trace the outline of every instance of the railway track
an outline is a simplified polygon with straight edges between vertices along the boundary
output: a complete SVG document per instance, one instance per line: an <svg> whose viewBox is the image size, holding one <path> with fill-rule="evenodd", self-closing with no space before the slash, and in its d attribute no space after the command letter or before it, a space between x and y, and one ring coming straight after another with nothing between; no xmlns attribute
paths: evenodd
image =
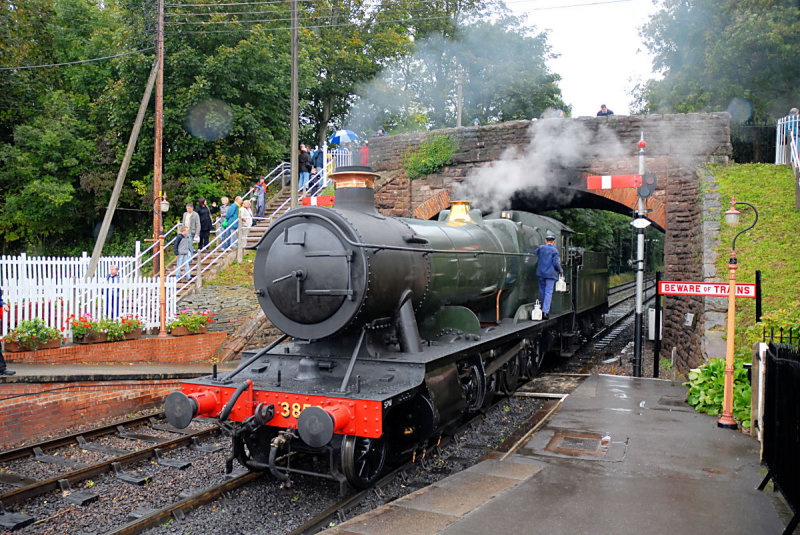
<svg viewBox="0 0 800 535"><path fill-rule="evenodd" d="M216 432L216 428L190 432L175 429L170 426L153 421L153 414L116 425L108 426L14 450L0 454L0 466L14 460L39 458L41 463L49 459L44 454L66 446L86 447L87 440L123 434L142 437L142 433L131 433L131 429L145 424L154 425L162 431L179 434L177 438L161 439L148 447L84 467L40 481L27 481L23 474L17 478L16 488L0 494L0 502L7 506L16 505L60 488L65 499L72 498L73 508L90 499L85 490L71 491L68 486L106 474L114 474L114 478L125 476L120 468L144 461L158 462L163 452L188 446ZM137 511L106 533L119 534L136 534L158 525L167 523L173 518L181 521L192 510L214 501L236 489L254 482L264 474L239 472L204 488L184 490L170 505ZM315 533L332 522L340 521L346 514L370 498L382 494L383 489L399 479L404 481L407 472L416 466L413 460L398 467L382 478L370 489L352 494L336 501L290 533L297 534ZM509 455L552 415L560 404L563 393L539 393L527 391L516 395L540 399L545 406L537 411L506 440L507 448L500 448L491 455L500 456ZM609 292L614 298L612 309L619 307L634 294L635 284L628 283ZM437 455L453 441L452 436L434 447L421 451L415 460L417 464ZM16 529L35 522L33 518L20 517L20 513L8 513L0 516L9 520L16 516ZM632 309L614 317L603 336L609 336L609 332L632 314ZM0 469L0 482L9 485L16 475ZM495 402L494 407L507 402L508 398L502 397ZM473 425L474 419L462 425L462 429ZM54 521L61 512L50 517ZM5 524L0 525L8 529L15 529ZM37 520L42 523L51 519Z"/></svg>
<svg viewBox="0 0 800 535"><path fill-rule="evenodd" d="M571 391L590 374L582 373L560 372L558 367L553 372L545 373L520 386L513 396L546 400L542 407L520 426L504 441L504 445L488 456L502 460L516 451L541 427L557 412L568 392L539 392L535 391L542 381L547 382L548 376L568 379L559 383L560 390L565 389ZM348 512L370 497L374 493L378 493L412 466L410 462L395 469L382 478L371 488L343 498L289 533L289 535L313 535L333 523L342 521ZM609 305L609 310L621 309L610 315L611 322L581 348L586 349L594 340L601 339L607 345L622 332L634 313L634 307L624 305L635 295L636 283L632 281L609 290L609 300L614 299ZM655 277L649 277L644 281L645 296L655 288ZM471 425L477 416L463 425L462 429ZM495 402L495 406L505 402L505 397Z"/></svg>
<svg viewBox="0 0 800 535"><path fill-rule="evenodd" d="M5 513L5 507L22 504L34 498L59 490L67 503L80 506L94 502L100 497L97 493L89 489L72 490L72 486L108 474L113 474L115 479L129 484L140 485L147 483L149 476L127 470L133 464L151 461L159 465L180 470L186 468L190 463L169 458L165 454L175 449L189 447L201 453L220 451L222 447L201 445L201 440L217 434L219 429L215 426L193 431L176 429L148 414L119 424L103 426L87 431L23 447L0 454L0 483L12 489L0 493L0 528L12 530L19 529L35 522L35 518L23 513ZM64 448L89 452L93 452L104 459L97 462L85 463L75 459ZM98 443L98 439L111 436L128 442L136 449L130 450ZM40 473L42 465L52 468L50 477L31 477L30 473L35 467ZM146 425L158 434L147 434L136 430ZM17 465L9 469L9 462ZM151 444L142 447L142 442Z"/></svg>

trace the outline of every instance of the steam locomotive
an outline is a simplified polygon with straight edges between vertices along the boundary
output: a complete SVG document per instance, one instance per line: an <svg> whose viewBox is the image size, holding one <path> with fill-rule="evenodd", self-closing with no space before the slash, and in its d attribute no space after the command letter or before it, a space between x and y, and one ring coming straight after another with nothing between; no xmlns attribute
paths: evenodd
<svg viewBox="0 0 800 535"><path fill-rule="evenodd" d="M186 382L165 400L165 414L173 426L184 429L194 417L215 417L232 438L232 453L225 466L230 473L234 459L251 470L269 470L277 479L286 480L290 473L314 474L362 489L377 480L389 455L409 454L430 444L489 402L493 395L511 392L522 378L536 375L548 350L563 350L571 341L589 331L607 309L608 272L605 257L570 245L572 230L554 219L521 211L506 211L485 218L466 202L456 202L435 221L393 218L381 215L374 207L374 174L369 167L347 167L331 175L337 185L334 208L309 206L290 211L274 222L256 247L254 274L255 291L266 317L285 334L267 347L244 355L238 368L225 376L214 375ZM554 294L549 319L537 321L530 319L539 299L534 252L549 231L556 235L569 291Z"/></svg>

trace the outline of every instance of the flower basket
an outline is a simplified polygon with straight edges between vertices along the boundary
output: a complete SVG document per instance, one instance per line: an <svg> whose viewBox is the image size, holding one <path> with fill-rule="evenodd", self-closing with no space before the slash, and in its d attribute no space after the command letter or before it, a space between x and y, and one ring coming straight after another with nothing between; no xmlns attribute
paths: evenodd
<svg viewBox="0 0 800 535"><path fill-rule="evenodd" d="M137 328L132 331L127 333L125 333L125 339L128 340L132 340L139 339L142 335L142 330L141 328Z"/></svg>
<svg viewBox="0 0 800 535"><path fill-rule="evenodd" d="M5 344L5 349L10 352L29 351L39 349L47 349L60 347L62 334L58 329L48 326L41 318L35 318L31 320L22 320L16 328L10 332L4 340Z"/></svg>
<svg viewBox="0 0 800 535"><path fill-rule="evenodd" d="M207 326L203 325L195 332L191 332L187 327L183 326L175 326L171 328L170 333L173 336L184 336L198 334L207 334Z"/></svg>
<svg viewBox="0 0 800 535"><path fill-rule="evenodd" d="M16 342L8 341L9 342L5 342L4 349L5 352L21 352L25 350L20 346L20 344Z"/></svg>
<svg viewBox="0 0 800 535"><path fill-rule="evenodd" d="M10 341L5 343L5 352L19 352L35 350L46 349L55 349L61 347L61 340L57 339L37 346L33 348L29 349L22 347L18 342L14 342Z"/></svg>
<svg viewBox="0 0 800 535"><path fill-rule="evenodd" d="M56 349L60 347L61 347L61 343L62 341L61 339L57 339L40 346L36 349Z"/></svg>
<svg viewBox="0 0 800 535"><path fill-rule="evenodd" d="M108 336L106 333L102 333L94 331L90 331L85 335L81 337L73 336L73 342L77 344L90 344L108 342Z"/></svg>

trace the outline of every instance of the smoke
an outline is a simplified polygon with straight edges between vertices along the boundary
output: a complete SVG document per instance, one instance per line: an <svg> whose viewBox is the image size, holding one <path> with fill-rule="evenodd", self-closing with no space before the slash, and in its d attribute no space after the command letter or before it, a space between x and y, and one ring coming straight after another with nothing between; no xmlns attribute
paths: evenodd
<svg viewBox="0 0 800 535"><path fill-rule="evenodd" d="M565 171L586 166L599 158L613 158L630 154L630 146L626 151L612 130L601 124L595 130L583 121L557 118L545 118L531 123L528 130L529 142L525 147L510 147L503 152L500 159L488 166L474 169L463 182L454 186L454 199L467 198L473 200L475 206L485 211L495 211L508 207L513 196L518 192L523 192L536 188L560 188ZM563 203L567 203L572 196L571 189L549 189L548 194L556 197Z"/></svg>

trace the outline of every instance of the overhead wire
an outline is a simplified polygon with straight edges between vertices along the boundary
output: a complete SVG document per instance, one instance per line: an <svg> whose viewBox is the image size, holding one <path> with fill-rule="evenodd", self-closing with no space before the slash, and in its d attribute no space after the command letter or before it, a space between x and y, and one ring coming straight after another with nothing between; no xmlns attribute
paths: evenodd
<svg viewBox="0 0 800 535"><path fill-rule="evenodd" d="M146 47L148 48L125 52L114 55L75 61L40 65L28 65L9 67L0 67L0 71L15 70L22 70L44 68L81 64L105 60L140 53L152 50L154 50L154 47Z"/></svg>

